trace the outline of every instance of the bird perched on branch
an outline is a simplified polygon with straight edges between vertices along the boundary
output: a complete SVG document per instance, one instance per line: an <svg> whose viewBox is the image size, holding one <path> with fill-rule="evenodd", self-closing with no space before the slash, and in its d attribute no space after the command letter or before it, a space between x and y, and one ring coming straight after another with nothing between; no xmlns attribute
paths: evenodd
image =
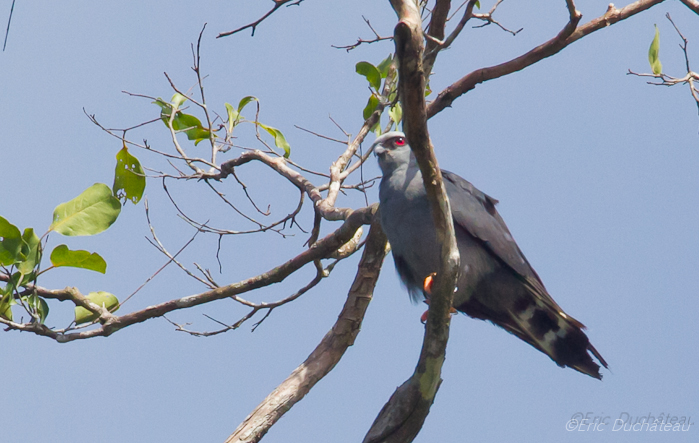
<svg viewBox="0 0 699 443"><path fill-rule="evenodd" d="M607 364L582 330L584 325L566 314L550 296L539 277L521 252L495 207L497 201L477 189L469 182L453 173L442 170L444 185L450 202L461 265L453 302L454 308L474 318L488 320L520 338L547 355L562 368L566 366L601 380L599 365L593 361L588 351L607 369ZM440 260L440 246L437 241L435 226L418 164L402 132L389 132L377 138L373 147L383 174L379 193L382 226L391 245L396 268L401 279L414 299L429 297L429 283L432 275L438 271Z"/></svg>

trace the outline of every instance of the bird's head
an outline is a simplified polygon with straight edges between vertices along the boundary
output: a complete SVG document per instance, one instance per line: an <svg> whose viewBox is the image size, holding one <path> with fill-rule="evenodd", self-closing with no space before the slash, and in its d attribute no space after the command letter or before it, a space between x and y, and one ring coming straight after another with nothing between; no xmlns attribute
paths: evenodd
<svg viewBox="0 0 699 443"><path fill-rule="evenodd" d="M415 160L409 145L407 143L404 133L397 131L392 131L379 136L374 142L372 146L375 155L377 156L379 165L384 175L387 175L397 168L402 166L406 167L415 162Z"/></svg>

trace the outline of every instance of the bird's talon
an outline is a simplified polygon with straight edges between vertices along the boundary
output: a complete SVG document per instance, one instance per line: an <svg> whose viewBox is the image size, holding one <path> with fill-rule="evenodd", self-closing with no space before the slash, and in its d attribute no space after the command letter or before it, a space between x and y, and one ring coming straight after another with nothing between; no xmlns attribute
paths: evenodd
<svg viewBox="0 0 699 443"><path fill-rule="evenodd" d="M427 311L424 311L420 318L421 323L425 324L427 320L429 310L425 310ZM452 315L458 313L457 309L452 306L451 308L450 306L449 314ZM429 299L425 299L424 302L429 305Z"/></svg>
<svg viewBox="0 0 699 443"><path fill-rule="evenodd" d="M432 273L425 278L423 284L423 289L426 294L431 295L436 275L436 273Z"/></svg>
<svg viewBox="0 0 699 443"><path fill-rule="evenodd" d="M427 310L421 315L420 320L422 324L425 324L427 320L428 314L429 311Z"/></svg>

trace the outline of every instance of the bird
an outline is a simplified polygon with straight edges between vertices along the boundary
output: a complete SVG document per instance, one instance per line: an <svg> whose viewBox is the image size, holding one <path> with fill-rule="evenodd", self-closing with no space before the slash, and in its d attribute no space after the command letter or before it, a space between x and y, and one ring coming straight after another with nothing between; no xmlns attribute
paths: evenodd
<svg viewBox="0 0 699 443"><path fill-rule="evenodd" d="M457 245L460 255L460 268L453 300L453 308L475 319L487 320L509 332L548 356L560 367L568 367L601 380L600 367L592 358L591 354L607 369L608 364L583 332L584 325L564 312L547 291L540 278L525 257L496 209L498 201L482 192L466 180L454 173L442 169L443 183L450 203ZM438 270L440 259L440 247L421 172L404 133L393 130L377 137L372 146L383 175L379 187L380 222L390 244L397 273L414 301L429 298L430 281Z"/></svg>

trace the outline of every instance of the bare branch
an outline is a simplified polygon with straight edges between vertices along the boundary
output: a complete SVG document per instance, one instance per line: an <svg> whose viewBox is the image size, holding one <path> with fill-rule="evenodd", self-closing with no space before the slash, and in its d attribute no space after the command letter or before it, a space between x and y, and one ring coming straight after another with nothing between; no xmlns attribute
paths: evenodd
<svg viewBox="0 0 699 443"><path fill-rule="evenodd" d="M349 291L347 299L337 321L315 349L303 363L291 373L289 377L264 399L238 427L225 443L249 443L258 442L283 415L287 411L307 394L313 386L332 370L344 354L348 347L352 345L360 329L368 305L373 295L373 291L384 259L387 252L387 242L377 217L375 215L355 279Z"/></svg>
<svg viewBox="0 0 699 443"><path fill-rule="evenodd" d="M145 208L147 223L149 227L153 240L147 239L155 248L169 259L167 263L157 271L159 272L170 263L174 263L188 275L212 290L216 287L209 282L195 275L177 260L177 256L181 253L193 242L196 237L202 230L198 229L192 237L178 250L176 254L170 254L160 241L155 232L155 229L151 223L149 209L147 201L144 204ZM135 294L131 294L124 302L125 302Z"/></svg>
<svg viewBox="0 0 699 443"><path fill-rule="evenodd" d="M354 49L362 44L369 44L374 43L385 40L392 40L394 36L384 37L380 36L370 23L369 20L362 16L363 19L368 26L374 34L375 38L368 40L359 38L355 44L342 46L331 45L331 47L338 49L344 49L348 52Z"/></svg>
<svg viewBox="0 0 699 443"><path fill-rule="evenodd" d="M346 141L340 140L327 136L323 135L297 125L293 125L298 129L316 136L317 137L321 138L337 143L344 145L348 144L347 143Z"/></svg>
<svg viewBox="0 0 699 443"><path fill-rule="evenodd" d="M684 4L695 13L699 15L699 1L695 0L681 0L683 4Z"/></svg>
<svg viewBox="0 0 699 443"><path fill-rule="evenodd" d="M386 78L381 95L382 99L373 113L364 123L360 129L357 135L347 147L346 151L330 166L330 179L327 197L316 204L317 209L323 213L327 212L330 208L334 208L335 203L342 185L344 181L352 171L356 170L368 157L363 157L354 167L346 170L351 160L356 154L361 144L373 126L378 123L382 112L388 104L387 101L388 96L393 87L396 76L396 70L390 70Z"/></svg>
<svg viewBox="0 0 699 443"><path fill-rule="evenodd" d="M473 9L477 0L469 0L466 9L462 18L456 27L444 41L440 41L444 38L444 32L443 25L440 33L436 34L430 33L426 34L427 40L427 44L424 57L425 72L430 75L435 61L439 51L448 48L459 35L470 18L473 17ZM430 25L430 31L432 28L432 21ZM440 6L439 2L436 6Z"/></svg>
<svg viewBox="0 0 699 443"><path fill-rule="evenodd" d="M262 211L257 205L249 194L247 185L238 177L233 169L232 174L236 181L241 187L245 195L250 203L259 214L266 216L270 216L270 209L269 204L266 211ZM207 180L206 182L214 192L231 206L235 207L231 204L224 198L222 193L215 189L211 183Z"/></svg>
<svg viewBox="0 0 699 443"><path fill-rule="evenodd" d="M259 19L253 22L232 31L224 32L219 34L216 38L226 37L227 36L232 35L246 29L251 28L252 30L251 36L254 36L255 31L258 25L270 16L283 5L289 3L287 6L293 6L298 5L304 0L274 0L275 4L274 7Z"/></svg>
<svg viewBox="0 0 699 443"><path fill-rule="evenodd" d="M13 0L12 3L8 20L5 37L4 40L3 48L3 52L5 51L8 37L9 36L9 32L11 21L13 14L15 4L15 0Z"/></svg>
<svg viewBox="0 0 699 443"><path fill-rule="evenodd" d="M427 108L428 119L451 105L458 97L473 89L480 83L507 75L525 68L557 53L572 43L589 34L637 14L665 1L663 0L639 0L621 9L617 9L611 4L605 14L579 27L577 25L582 15L574 7L571 0L567 0L570 19L557 36L521 56L499 65L479 69L468 74L440 92L435 100Z"/></svg>
<svg viewBox="0 0 699 443"><path fill-rule="evenodd" d="M482 14L473 14L474 19L475 18L486 22L473 28L481 28L489 25L494 24L499 27L504 31L508 32L514 36L523 30L523 28L518 29L517 31L513 31L505 27L500 23L493 18L494 13L498 7L504 0L498 0L491 9L488 13ZM572 1L568 6L571 11L570 6L572 5ZM572 10L575 11L574 7Z"/></svg>
<svg viewBox="0 0 699 443"><path fill-rule="evenodd" d="M428 35L437 40L443 40L445 35L445 28L451 6L451 0L436 0L435 4L431 12L431 17L426 36ZM431 44L429 39L427 42L425 52L429 51L434 44Z"/></svg>
<svg viewBox="0 0 699 443"><path fill-rule="evenodd" d="M174 322L163 316L168 321L175 326L177 331L185 332L191 335L206 337L216 335L238 329L245 322L253 317L259 310L267 309L267 312L263 318L254 325L253 331L267 318L273 309L295 300L320 283L320 281L330 275L330 270L323 269L319 261L315 262L317 271L315 277L305 286L293 294L283 299L273 303L265 303L253 304L251 311L235 323L231 325L225 324L205 314L206 317L224 326L224 328L219 330L208 332L202 332L190 330L181 325ZM235 300L249 306L250 303L234 296ZM332 266L338 261L335 261Z"/></svg>
<svg viewBox="0 0 699 443"><path fill-rule="evenodd" d="M175 155L157 150L150 147L144 139L143 145L124 138L127 131L161 120L161 118L154 119L125 129L117 129L107 128L97 121L95 114L88 114L83 107L83 111L90 121L108 134L120 140L124 143L162 156L169 159L179 160L194 163L201 163L208 166L214 170L218 170L218 166L208 161L201 158L182 156L184 155ZM150 98L150 97L138 94L134 94L123 91L129 95ZM195 178L194 176L188 175L181 173L181 178ZM122 135L117 134L114 132L122 132ZM202 171L197 168L196 170Z"/></svg>
<svg viewBox="0 0 699 443"><path fill-rule="evenodd" d="M672 19L669 13L666 13L666 17L671 23L678 34L682 41L680 45L684 55L687 74L681 78L674 77L663 73L655 74L641 73L637 73L629 69L627 74L642 77L649 77L661 80L658 82L647 81L648 84L658 86L674 86L678 84L686 84L689 86L690 92L697 105L698 112L699 114L699 88L698 90L694 82L699 82L699 74L691 70L688 52L687 50L688 42L687 38L681 32Z"/></svg>
<svg viewBox="0 0 699 443"><path fill-rule="evenodd" d="M358 135L349 143L345 152L330 166L330 181L327 186L328 193L326 198L322 198L318 188L313 189L314 194L308 194L314 202L315 215L313 228L306 244L313 245L319 236L322 219L333 220L337 217L342 217L342 213L347 210L335 208L335 203L344 181L350 172L346 170L349 163L354 156L373 126L377 124L383 111L388 104L386 100L381 100L380 100L376 108L366 120L360 129ZM390 69L385 81L381 96L386 99L394 85L396 73L394 69ZM367 157L361 159L359 165L363 164Z"/></svg>
<svg viewBox="0 0 699 443"><path fill-rule="evenodd" d="M400 84L399 89L404 112L404 128L409 143L419 164L437 230L437 238L441 246L440 265L438 276L438 291L432 295L421 355L413 376L396 391L379 414L363 442L409 442L413 440L421 428L432 404L441 380L441 370L444 359L449 329L449 313L458 272L459 258L449 204L427 129L427 116L424 95L426 78L423 69L423 39L420 14L413 0L392 0L391 3L399 18L395 31L396 54L399 61Z"/></svg>
<svg viewBox="0 0 699 443"><path fill-rule="evenodd" d="M204 111L207 123L207 128L209 132L209 139L211 147L211 163L216 165L216 156L218 149L215 142L215 138L212 123L206 102L203 81L200 68L201 64L200 50L202 37L207 24L205 23L203 26L198 38L196 48L192 45L193 59L193 69L196 75L202 103L200 105Z"/></svg>
<svg viewBox="0 0 699 443"><path fill-rule="evenodd" d="M243 152L239 157L227 161L221 164L221 172L217 174L206 175L202 178L207 178L217 180L225 179L232 172L234 168L254 160L259 161L268 166L277 172L307 194L317 206L320 201L324 199L317 188L307 179L302 175L288 166L286 160L282 157L273 157L259 150ZM348 208L331 208L326 215L328 220L340 220L346 218L346 215L352 211Z"/></svg>
<svg viewBox="0 0 699 443"><path fill-rule="evenodd" d="M297 270L309 263L325 258L352 239L357 229L364 224L369 224L377 210L377 204L350 212L342 226L289 261L264 273L239 282L198 294L175 299L145 308L139 311L119 316L110 313L105 309L91 302L85 297L80 295L75 288L67 288L63 290L51 290L28 284L27 289L35 292L43 298L64 301L70 301L99 315L100 327L80 332L66 333L54 331L39 323L20 324L6 321L1 321L11 329L26 331L49 337L61 343L101 336L108 336L126 327L154 318L161 317L170 312L226 298L232 298L242 303L237 295L280 282ZM6 281L10 277L0 273L0 281Z"/></svg>
<svg viewBox="0 0 699 443"><path fill-rule="evenodd" d="M181 209L168 189L165 181L165 177L163 177L162 185L167 197L178 212L180 217L189 224L199 231L203 232L214 233L220 235L232 235L249 234L263 232L270 230L281 234L279 229L274 229L275 226L288 220L299 211L302 204L302 198L296 211L278 223L267 226L246 215L240 211L220 194L220 198L235 210L242 216L251 222L257 224L259 228L247 230L234 230L222 229L208 226L207 223L202 223L195 220L190 217Z"/></svg>

